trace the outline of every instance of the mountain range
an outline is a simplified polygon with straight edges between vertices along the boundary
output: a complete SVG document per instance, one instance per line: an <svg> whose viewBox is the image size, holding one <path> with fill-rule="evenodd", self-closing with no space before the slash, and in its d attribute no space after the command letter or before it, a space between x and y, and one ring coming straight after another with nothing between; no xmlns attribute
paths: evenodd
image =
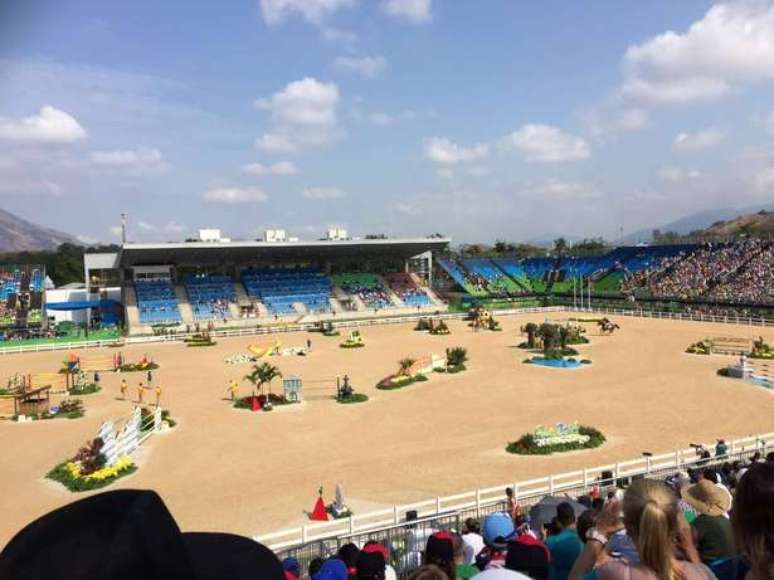
<svg viewBox="0 0 774 580"><path fill-rule="evenodd" d="M54 249L62 243L81 244L74 236L60 231L34 224L7 211L0 209L0 252L10 252L44 250Z"/></svg>

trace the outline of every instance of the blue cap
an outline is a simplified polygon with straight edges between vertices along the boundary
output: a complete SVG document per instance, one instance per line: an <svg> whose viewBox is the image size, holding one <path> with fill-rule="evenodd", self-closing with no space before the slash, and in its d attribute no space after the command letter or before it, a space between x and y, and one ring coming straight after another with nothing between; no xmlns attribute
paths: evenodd
<svg viewBox="0 0 774 580"><path fill-rule="evenodd" d="M287 571L291 573L298 578L300 577L300 565L298 559L294 557L288 557L282 560L282 564L283 570Z"/></svg>
<svg viewBox="0 0 774 580"><path fill-rule="evenodd" d="M509 540L515 533L515 528L512 518L508 515L502 512L496 512L485 517L483 522L482 533L484 539L487 545L496 545L496 538L501 538L505 541Z"/></svg>
<svg viewBox="0 0 774 580"><path fill-rule="evenodd" d="M343 561L336 559L330 559L325 562L317 573L312 576L312 580L347 580L348 575L346 566Z"/></svg>

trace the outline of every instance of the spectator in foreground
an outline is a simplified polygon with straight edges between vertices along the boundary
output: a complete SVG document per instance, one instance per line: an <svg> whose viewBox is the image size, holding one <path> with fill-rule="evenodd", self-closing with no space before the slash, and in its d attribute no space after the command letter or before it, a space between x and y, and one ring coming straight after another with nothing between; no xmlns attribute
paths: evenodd
<svg viewBox="0 0 774 580"><path fill-rule="evenodd" d="M683 499L695 509L698 515L692 524L697 536L697 547L702 563L709 564L716 560L730 557L734 555L733 536L730 522L727 515L730 504L728 493L709 480L701 478L696 484L683 488L682 493Z"/></svg>
<svg viewBox="0 0 774 580"><path fill-rule="evenodd" d="M549 580L550 552L546 545L529 533L519 535L509 543L505 564L507 569L523 573L535 580Z"/></svg>
<svg viewBox="0 0 774 580"><path fill-rule="evenodd" d="M480 552L476 558L476 565L481 571L494 568L504 568L507 548L507 543L515 534L515 527L510 515L502 512L497 512L484 517L483 534L485 548Z"/></svg>
<svg viewBox="0 0 774 580"><path fill-rule="evenodd" d="M551 558L549 580L567 580L573 565L583 549L583 545L576 530L576 517L572 505L567 502L561 502L557 507L556 523L559 529L559 533L548 537L545 543L551 553Z"/></svg>
<svg viewBox="0 0 774 580"><path fill-rule="evenodd" d="M450 580L456 579L456 572L454 560L454 545L453 536L448 532L444 531L440 531L435 533L428 539L423 558L423 565L434 565L441 569Z"/></svg>
<svg viewBox="0 0 774 580"><path fill-rule="evenodd" d="M347 573L349 578L354 578L356 575L356 563L360 550L355 544L350 542L341 546L337 554L338 558L344 562L347 568Z"/></svg>
<svg viewBox="0 0 774 580"><path fill-rule="evenodd" d="M347 571L344 562L336 558L332 558L324 562L320 568L315 574L311 575L312 580L347 580Z"/></svg>
<svg viewBox="0 0 774 580"><path fill-rule="evenodd" d="M597 580L714 580L714 575L706 566L700 563L698 553L693 543L690 527L680 513L676 496L669 487L658 481L641 479L633 482L625 494L623 502L623 522L628 535L635 541L641 562L636 564L624 559L611 559L606 550L599 559L600 564L595 571ZM615 525L612 510L608 510L600 516L596 531L605 536ZM572 579L581 578L592 569L584 555L589 548L588 544L578 565L573 569ZM683 553L688 560L677 560L677 552Z"/></svg>
<svg viewBox="0 0 774 580"><path fill-rule="evenodd" d="M443 570L435 565L432 564L428 565L423 565L412 572L409 576L409 580L453 580L453 578L449 578Z"/></svg>
<svg viewBox="0 0 774 580"><path fill-rule="evenodd" d="M455 573L458 580L466 580L479 573L478 568L472 563L466 561L466 552L467 547L460 536L455 534L453 537L454 541L454 553Z"/></svg>
<svg viewBox="0 0 774 580"><path fill-rule="evenodd" d="M731 521L736 545L749 566L751 571L743 578L747 580L764 580L774 578L774 464L768 463L754 464L740 481L735 498L735 504L731 514Z"/></svg>
<svg viewBox="0 0 774 580"><path fill-rule="evenodd" d="M477 556L485 547L484 539L481 535L481 528L479 522L473 518L469 518L465 520L461 538L464 545L464 563L469 564L474 564Z"/></svg>

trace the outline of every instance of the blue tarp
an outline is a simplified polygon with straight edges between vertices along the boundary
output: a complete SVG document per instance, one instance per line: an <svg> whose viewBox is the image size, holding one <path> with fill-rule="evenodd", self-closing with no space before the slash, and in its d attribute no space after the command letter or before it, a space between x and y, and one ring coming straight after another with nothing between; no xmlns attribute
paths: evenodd
<svg viewBox="0 0 774 580"><path fill-rule="evenodd" d="M105 300L94 300L46 303L45 308L48 310L62 311L79 310L90 308L111 309L121 309L121 303L117 301L107 299Z"/></svg>

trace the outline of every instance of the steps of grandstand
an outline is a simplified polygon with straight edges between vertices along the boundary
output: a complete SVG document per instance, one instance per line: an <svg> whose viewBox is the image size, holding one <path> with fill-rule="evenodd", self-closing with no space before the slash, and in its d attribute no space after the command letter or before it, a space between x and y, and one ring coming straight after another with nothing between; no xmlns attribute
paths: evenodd
<svg viewBox="0 0 774 580"><path fill-rule="evenodd" d="M335 313L339 313L344 311L344 309L339 301L339 300L334 297L330 297L332 298L329 298L329 303L331 307L331 311Z"/></svg>
<svg viewBox="0 0 774 580"><path fill-rule="evenodd" d="M179 311L183 322L189 324L194 322L194 317L184 285L175 285L175 294L177 298Z"/></svg>
<svg viewBox="0 0 774 580"><path fill-rule="evenodd" d="M411 272L410 277L418 287L423 290L437 309L447 309L448 305L437 295L433 289L428 286L424 285L423 282L419 276Z"/></svg>
<svg viewBox="0 0 774 580"><path fill-rule="evenodd" d="M400 298L390 287L389 283L381 276L376 275L376 277L382 285L387 293L394 306L398 308L405 308L407 305Z"/></svg>
<svg viewBox="0 0 774 580"><path fill-rule="evenodd" d="M134 288L130 286L123 287L123 301L125 308L125 319L130 329L135 329L140 326L139 310L137 306L136 296Z"/></svg>

